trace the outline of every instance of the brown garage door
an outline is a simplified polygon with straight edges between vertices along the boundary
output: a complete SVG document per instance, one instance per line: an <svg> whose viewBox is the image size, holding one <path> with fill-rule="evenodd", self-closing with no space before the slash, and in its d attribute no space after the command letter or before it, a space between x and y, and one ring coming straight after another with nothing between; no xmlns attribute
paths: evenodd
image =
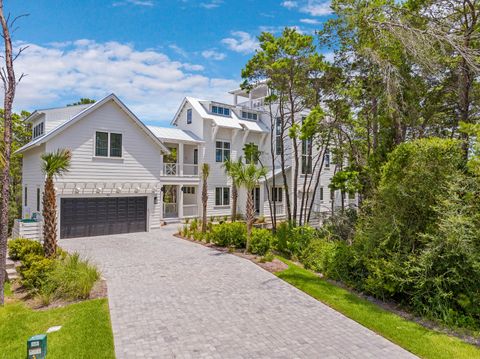
<svg viewBox="0 0 480 359"><path fill-rule="evenodd" d="M146 231L147 197L109 197L107 198L62 198L61 203L60 226L60 238L68 238L137 232Z"/></svg>

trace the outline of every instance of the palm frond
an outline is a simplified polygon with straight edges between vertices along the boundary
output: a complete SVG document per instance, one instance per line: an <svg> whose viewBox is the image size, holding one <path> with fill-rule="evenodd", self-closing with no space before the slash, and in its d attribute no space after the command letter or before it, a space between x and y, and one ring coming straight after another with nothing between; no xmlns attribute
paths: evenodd
<svg viewBox="0 0 480 359"><path fill-rule="evenodd" d="M69 170L70 165L71 161L71 151L68 149L59 149L55 152L45 153L41 156L42 162L42 171L49 177L60 176Z"/></svg>

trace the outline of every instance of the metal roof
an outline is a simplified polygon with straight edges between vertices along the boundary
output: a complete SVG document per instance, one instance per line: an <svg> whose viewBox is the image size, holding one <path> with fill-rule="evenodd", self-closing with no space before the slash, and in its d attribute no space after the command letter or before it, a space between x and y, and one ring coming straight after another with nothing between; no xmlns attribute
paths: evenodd
<svg viewBox="0 0 480 359"><path fill-rule="evenodd" d="M161 127L153 126L147 126L152 132L156 136L162 140L167 142L170 140L177 141L190 142L199 143L203 142L202 140L190 131L180 129L176 128Z"/></svg>

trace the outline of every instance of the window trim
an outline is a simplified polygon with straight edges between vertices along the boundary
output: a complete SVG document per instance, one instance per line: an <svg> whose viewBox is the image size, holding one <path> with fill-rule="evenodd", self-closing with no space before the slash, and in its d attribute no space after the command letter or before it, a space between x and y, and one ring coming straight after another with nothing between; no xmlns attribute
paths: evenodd
<svg viewBox="0 0 480 359"><path fill-rule="evenodd" d="M124 133L121 131L110 131L101 129L97 129L94 131L93 142L94 142L93 155L94 158L105 159L121 160L123 159L124 149ZM107 133L107 155L105 156L101 155L97 155L97 133ZM121 156L111 156L111 134L120 135L121 137L121 146L120 150L121 152Z"/></svg>
<svg viewBox="0 0 480 359"><path fill-rule="evenodd" d="M278 186L273 187L272 185L271 189L272 193L272 202L281 203L283 203L283 187L279 186ZM277 199L280 198L279 200Z"/></svg>
<svg viewBox="0 0 480 359"><path fill-rule="evenodd" d="M192 110L190 107L188 110L187 108L186 118L186 122L187 124L191 124L192 122Z"/></svg>
<svg viewBox="0 0 480 359"><path fill-rule="evenodd" d="M215 199L215 207L230 207L231 197L231 192L230 187L220 186L219 187L215 187L215 191L214 195ZM225 203L225 199L227 198L229 203ZM220 193L220 197L218 199L217 196L218 193ZM228 192L228 196L226 197L226 192ZM220 199L220 201L217 200Z"/></svg>
<svg viewBox="0 0 480 359"><path fill-rule="evenodd" d="M211 104L210 112L213 114L226 117L231 117L231 114L232 110L228 107L223 106L214 104ZM215 113L214 109L215 107L216 111ZM226 110L229 113L225 113ZM220 110L221 108L221 112Z"/></svg>
<svg viewBox="0 0 480 359"><path fill-rule="evenodd" d="M215 140L215 162L218 163L223 163L227 161L227 160L231 158L231 142L227 140ZM223 151L222 152L221 158L222 159L218 160L217 155L217 151L219 150ZM217 147L217 143L222 143L221 147ZM228 143L228 148L224 148L226 143ZM228 158L224 155L228 152Z"/></svg>
<svg viewBox="0 0 480 359"><path fill-rule="evenodd" d="M276 117L275 128L275 151L276 155L281 155L283 147L283 142L281 126L281 117Z"/></svg>
<svg viewBox="0 0 480 359"><path fill-rule="evenodd" d="M45 132L45 123L46 122L42 121L38 123L32 128L32 139L35 139L42 136ZM37 132L37 129L40 128L41 130Z"/></svg>
<svg viewBox="0 0 480 359"><path fill-rule="evenodd" d="M329 149L327 148L326 148L323 155L324 157L324 165L325 169L329 169L331 164L331 154Z"/></svg>
<svg viewBox="0 0 480 359"><path fill-rule="evenodd" d="M28 188L26 185L24 188L24 206L27 207L28 205Z"/></svg>
<svg viewBox="0 0 480 359"><path fill-rule="evenodd" d="M37 212L40 212L40 208L42 207L40 207L41 197L40 188L37 188L36 198L37 202Z"/></svg>
<svg viewBox="0 0 480 359"><path fill-rule="evenodd" d="M257 121L258 119L258 114L254 112L243 110L241 110L241 118L246 120L250 120Z"/></svg>

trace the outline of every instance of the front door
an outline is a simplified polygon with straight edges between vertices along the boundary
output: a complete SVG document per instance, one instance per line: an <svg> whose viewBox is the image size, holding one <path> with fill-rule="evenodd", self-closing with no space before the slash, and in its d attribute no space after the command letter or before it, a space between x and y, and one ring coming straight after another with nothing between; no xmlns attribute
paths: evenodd
<svg viewBox="0 0 480 359"><path fill-rule="evenodd" d="M163 218L174 218L178 217L177 193L178 187L179 186L173 185L163 185Z"/></svg>
<svg viewBox="0 0 480 359"><path fill-rule="evenodd" d="M259 215L260 213L260 189L261 188L257 187L252 190L253 201L254 205L254 211L255 215Z"/></svg>

